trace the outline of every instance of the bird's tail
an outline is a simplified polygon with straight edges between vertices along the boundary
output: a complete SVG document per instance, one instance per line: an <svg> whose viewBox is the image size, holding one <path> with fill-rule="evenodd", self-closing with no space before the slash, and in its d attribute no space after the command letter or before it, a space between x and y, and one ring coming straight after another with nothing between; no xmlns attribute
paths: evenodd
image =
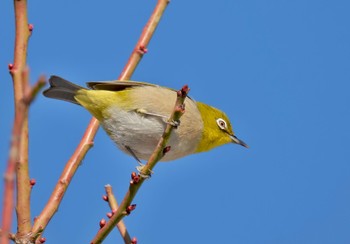
<svg viewBox="0 0 350 244"><path fill-rule="evenodd" d="M86 88L81 87L70 82L60 77L56 76L51 76L49 80L50 86L48 89L43 92L43 95L47 97L61 100L70 102L76 104L81 105L76 101L75 96L78 90L84 89Z"/></svg>

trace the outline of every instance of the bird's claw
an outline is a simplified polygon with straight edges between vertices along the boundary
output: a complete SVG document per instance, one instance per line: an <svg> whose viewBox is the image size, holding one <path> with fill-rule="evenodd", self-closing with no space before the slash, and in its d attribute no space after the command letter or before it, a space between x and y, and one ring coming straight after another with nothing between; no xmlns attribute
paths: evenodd
<svg viewBox="0 0 350 244"><path fill-rule="evenodd" d="M170 120L168 121L167 122L167 123L174 127L176 130L180 125L180 120Z"/></svg>
<svg viewBox="0 0 350 244"><path fill-rule="evenodd" d="M147 179L151 178L151 177L154 172L150 169L146 170L148 171L147 173L143 173L143 172L145 165L140 163L139 162L139 166L136 167L137 170L139 174L142 178Z"/></svg>

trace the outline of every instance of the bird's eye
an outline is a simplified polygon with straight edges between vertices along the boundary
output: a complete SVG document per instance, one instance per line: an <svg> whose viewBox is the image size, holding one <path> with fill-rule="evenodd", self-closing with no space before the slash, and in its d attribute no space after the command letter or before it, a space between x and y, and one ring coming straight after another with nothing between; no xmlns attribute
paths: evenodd
<svg viewBox="0 0 350 244"><path fill-rule="evenodd" d="M217 123L220 128L221 129L225 130L227 128L226 121L220 118L216 120Z"/></svg>

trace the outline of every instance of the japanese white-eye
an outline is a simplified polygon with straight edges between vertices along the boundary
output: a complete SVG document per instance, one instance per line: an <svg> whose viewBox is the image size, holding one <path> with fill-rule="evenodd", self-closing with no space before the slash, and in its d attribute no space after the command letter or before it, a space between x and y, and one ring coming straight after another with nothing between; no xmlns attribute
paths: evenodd
<svg viewBox="0 0 350 244"><path fill-rule="evenodd" d="M154 150L164 130L175 104L176 96L176 90L144 82L128 81L96 82L88 82L87 84L90 89L84 88L67 81L57 76L50 76L50 87L42 93L47 97L58 99L74 103L83 106L98 120L103 128L122 151L143 160L147 160ZM204 103L197 102L188 97L185 101L185 112L181 119L181 124L172 133L168 143L171 149L160 161L171 161L195 153L203 152L228 143L235 143L247 147L245 143L237 138L234 133L230 122L225 113Z"/></svg>

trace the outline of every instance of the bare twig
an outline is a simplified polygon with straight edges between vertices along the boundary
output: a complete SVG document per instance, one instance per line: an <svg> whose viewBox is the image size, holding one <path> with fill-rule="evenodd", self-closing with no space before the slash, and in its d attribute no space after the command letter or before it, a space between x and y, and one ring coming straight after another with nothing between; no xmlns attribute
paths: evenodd
<svg viewBox="0 0 350 244"><path fill-rule="evenodd" d="M69 185L77 169L87 152L93 145L93 138L96 133L98 129L98 124L97 120L92 120L89 127L86 131L76 150L72 156L67 163L51 196L48 202L45 206L40 215L36 219L33 226L32 237L34 239L39 236L38 233L41 233L46 227L50 220L53 216L57 210Z"/></svg>
<svg viewBox="0 0 350 244"><path fill-rule="evenodd" d="M45 229L48 223L55 213L56 212L61 201L81 161L85 156L93 144L93 140L99 127L98 121L94 118L92 118L81 141L72 156L67 163L53 192L45 207L41 213L37 218L34 224L32 232L37 234L41 229ZM119 77L119 80L126 80L130 79L133 73L146 50L146 47L155 31L161 17L168 3L168 0L159 0L151 17L145 27L127 63Z"/></svg>
<svg viewBox="0 0 350 244"><path fill-rule="evenodd" d="M17 105L12 133L11 143L7 167L4 177L5 183L4 195L3 199L2 228L3 234L0 242L5 244L9 242L7 235L10 231L12 220L12 213L14 205L14 192L15 182L16 164L19 160L20 151L21 137L23 126L26 116L26 111L23 104ZM29 185L29 182L26 183Z"/></svg>
<svg viewBox="0 0 350 244"><path fill-rule="evenodd" d="M31 32L29 29L27 15L27 4L26 0L14 0L15 22L16 29L14 57L14 63L9 65L10 73L12 75L14 90L15 116L12 134L10 152L7 169L5 175L5 185L4 196L3 217L2 221L3 229L3 233L0 243L8 243L7 233L9 233L12 220L12 213L14 202L14 182L16 178L17 190L17 204L16 208L17 214L17 236L24 236L28 234L31 228L30 217L30 190L28 164L28 125L27 112L29 104L24 102L23 99L25 96L24 91L29 87L26 63L28 41Z"/></svg>
<svg viewBox="0 0 350 244"><path fill-rule="evenodd" d="M137 182L132 181L130 184L129 189L119 207L107 224L102 227L91 242L91 244L96 244L101 243L119 221L124 217L130 213L130 211L134 209L137 205L130 205L133 199L145 180L146 178L140 177ZM173 127L174 126L169 123L166 127L164 132L157 145L155 149L147 163L143 168L140 174L144 175L148 175L152 170L156 164L164 155L169 149L166 146L167 142L170 137ZM184 112L184 101L186 97L189 90L187 86L184 86L177 94L177 99L172 113L168 121L178 121Z"/></svg>
<svg viewBox="0 0 350 244"><path fill-rule="evenodd" d="M119 77L119 80L126 80L130 79L133 73L144 54L147 53L147 47L151 39L166 8L170 0L158 0L157 4L152 14L144 28L142 33L127 63Z"/></svg>
<svg viewBox="0 0 350 244"><path fill-rule="evenodd" d="M11 226L12 218L12 212L14 205L14 185L15 179L16 167L17 165L17 175L19 170L20 152L21 140L26 139L21 136L22 135L23 125L27 117L29 107L35 96L38 90L43 87L45 83L45 79L41 77L36 84L32 87L29 86L28 77L28 71L24 69L23 74L23 80L25 80L25 88L28 92L16 105L16 109L15 113L14 124L12 132L11 142L9 156L7 164L7 169L5 175L5 183L3 212L2 229L3 235L1 236L0 243L8 243L9 239L8 235L12 236L9 234ZM29 231L26 235L22 232L18 232L16 235L16 239L20 239L25 236L28 236ZM17 183L17 184L30 186L30 182L28 181L26 182ZM22 206L18 206L23 211L28 211L26 205ZM17 213L20 217L22 216L22 213ZM26 193L29 197L30 192ZM18 209L17 212L21 212Z"/></svg>
<svg viewBox="0 0 350 244"><path fill-rule="evenodd" d="M110 207L112 211L112 215L111 216L116 212L118 208L118 204L116 199L113 193L111 185L106 185L105 188L107 199ZM124 223L125 222L121 220L118 224L117 222L117 227L120 233L123 238L125 244L130 244L131 242L131 238Z"/></svg>
<svg viewBox="0 0 350 244"><path fill-rule="evenodd" d="M20 103L24 96L24 91L27 85L27 77L23 72L26 68L27 50L28 42L31 32L28 25L27 8L27 0L14 0L15 19L16 31L14 57L14 64L10 71L13 80L15 103L15 113L17 113L17 107L21 106ZM28 184L29 180L28 153L28 120L26 114L23 119L21 132L19 150L19 157L17 160L16 182L17 192L17 200L16 209L18 226L17 227L17 235L21 236L21 235L25 236L31 231L30 202L30 185Z"/></svg>
<svg viewBox="0 0 350 244"><path fill-rule="evenodd" d="M25 86L25 91L23 99L23 102L28 105L30 105L36 97L40 91L45 85L46 84L46 80L45 76L40 76L37 82L31 87L29 85L29 82L27 83L28 85ZM28 81L28 78L27 79Z"/></svg>

